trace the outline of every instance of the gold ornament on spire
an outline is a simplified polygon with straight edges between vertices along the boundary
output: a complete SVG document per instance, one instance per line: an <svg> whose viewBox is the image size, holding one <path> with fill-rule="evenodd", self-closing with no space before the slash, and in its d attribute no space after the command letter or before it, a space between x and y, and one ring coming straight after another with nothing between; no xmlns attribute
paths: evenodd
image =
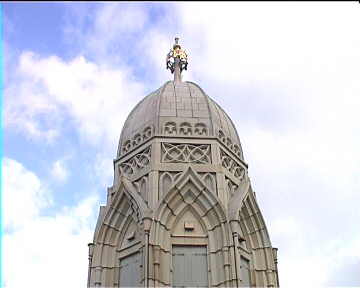
<svg viewBox="0 0 360 288"><path fill-rule="evenodd" d="M181 47L178 43L179 38L175 37L175 43L168 54L167 53L166 63L167 69L170 69L171 73L177 72L176 71L177 65L180 69L180 74L183 70L187 70L188 60L187 54L185 50L181 49Z"/></svg>

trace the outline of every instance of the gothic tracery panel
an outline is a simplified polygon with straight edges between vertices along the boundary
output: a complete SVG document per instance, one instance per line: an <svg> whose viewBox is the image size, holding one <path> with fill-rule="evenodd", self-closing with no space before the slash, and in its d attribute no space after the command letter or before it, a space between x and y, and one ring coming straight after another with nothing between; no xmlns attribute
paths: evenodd
<svg viewBox="0 0 360 288"><path fill-rule="evenodd" d="M245 173L245 169L242 167L227 154L222 150L220 148L220 155L222 166L226 169L233 175L238 179L241 181L244 177Z"/></svg>
<svg viewBox="0 0 360 288"><path fill-rule="evenodd" d="M183 172L161 172L159 179L160 197L160 198L168 192L178 178L182 173Z"/></svg>
<svg viewBox="0 0 360 288"><path fill-rule="evenodd" d="M188 163L207 164L211 164L211 154L210 145L206 144L198 144L200 145L192 144L180 144L162 143L162 162L173 163Z"/></svg>
<svg viewBox="0 0 360 288"><path fill-rule="evenodd" d="M240 158L242 158L242 152L239 146L239 145L233 143L230 137L227 137L222 130L218 130L218 134L217 136L221 142L231 150Z"/></svg>
<svg viewBox="0 0 360 288"><path fill-rule="evenodd" d="M121 163L119 167L120 171L120 173L125 175L128 176L132 176L137 174L143 171L150 165L151 153L151 146L150 146L134 156L125 162Z"/></svg>

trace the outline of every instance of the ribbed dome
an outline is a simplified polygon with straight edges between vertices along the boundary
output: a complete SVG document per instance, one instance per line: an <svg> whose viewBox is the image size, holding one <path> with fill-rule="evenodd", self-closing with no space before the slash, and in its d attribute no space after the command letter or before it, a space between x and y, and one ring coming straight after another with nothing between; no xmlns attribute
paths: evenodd
<svg viewBox="0 0 360 288"><path fill-rule="evenodd" d="M241 159L243 160L243 154L239 138L236 130L231 120L223 110L208 96L204 92L197 84L190 82L175 83L172 81L168 81L157 90L145 97L132 111L125 122L120 138L117 156L120 157L126 154L148 139L156 135L163 136L194 138L216 137L221 141Z"/></svg>

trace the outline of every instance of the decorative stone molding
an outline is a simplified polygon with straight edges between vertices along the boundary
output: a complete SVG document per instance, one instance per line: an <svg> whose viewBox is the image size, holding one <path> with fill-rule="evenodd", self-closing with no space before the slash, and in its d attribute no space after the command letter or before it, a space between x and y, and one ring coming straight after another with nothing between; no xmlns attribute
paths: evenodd
<svg viewBox="0 0 360 288"><path fill-rule="evenodd" d="M205 255L205 258L194 258L198 264L195 268L198 275L208 276L208 283L203 287L277 287L277 258L271 246L266 227L249 180L247 166L244 162L241 145L238 139L236 130L230 119L220 107L204 94L200 88L187 82L174 83L170 81L151 96L139 104L128 118L123 131L118 150L118 157L114 160L115 170L114 185L108 189L107 205L101 208L95 232L91 254L93 260L89 264L89 278L88 287L100 286L105 287L160 287L187 286L181 283L174 283L173 279L187 279L189 272L180 277L174 272L182 270L173 263L178 263L174 246L204 246L206 252L196 251L193 256ZM121 270L125 263L133 265L127 270ZM138 255L131 261L123 262L132 255ZM126 281L134 276L134 281Z"/></svg>
<svg viewBox="0 0 360 288"><path fill-rule="evenodd" d="M175 182L182 173L183 172L160 172L159 181L160 197L161 197L167 193L174 184Z"/></svg>
<svg viewBox="0 0 360 288"><path fill-rule="evenodd" d="M142 131L137 133L130 139L125 140L121 150L123 154L125 154L131 151L137 147L142 143L146 141L147 139L151 138L154 134L154 130L153 126L146 126Z"/></svg>
<svg viewBox="0 0 360 288"><path fill-rule="evenodd" d="M205 185L212 193L217 194L216 183L216 177L215 173L203 172L198 172L198 173Z"/></svg>
<svg viewBox="0 0 360 288"><path fill-rule="evenodd" d="M237 185L230 180L229 178L225 177L225 182L226 186L225 186L228 193L229 197L232 197L233 196L235 192L238 187L238 185Z"/></svg>
<svg viewBox="0 0 360 288"><path fill-rule="evenodd" d="M234 160L227 154L221 149L220 150L220 157L222 165L227 170L238 179L241 181L244 177L245 173L245 169L242 167Z"/></svg>
<svg viewBox="0 0 360 288"><path fill-rule="evenodd" d="M165 123L163 131L165 135L176 135L177 133L177 127L175 122L169 122Z"/></svg>
<svg viewBox="0 0 360 288"><path fill-rule="evenodd" d="M183 172L181 171L179 172L161 172L159 178L160 195L163 195L167 193L174 184L178 178ZM215 173L203 172L199 172L198 174L200 179L203 181L204 187L205 185L208 189L210 191L216 195L217 194L216 183L216 177Z"/></svg>
<svg viewBox="0 0 360 288"><path fill-rule="evenodd" d="M206 125L203 123L197 123L193 126L195 127L194 132L195 135L207 136L208 133Z"/></svg>
<svg viewBox="0 0 360 288"><path fill-rule="evenodd" d="M188 122L183 122L179 124L175 122L171 121L164 123L163 129L163 133L166 135L170 135L191 136L208 136L208 129L206 125L206 124L199 122L201 123L195 123L194 125Z"/></svg>
<svg viewBox="0 0 360 288"><path fill-rule="evenodd" d="M135 181L133 182L134 186L135 186L138 193L143 198L146 203L148 203L148 187L149 189L148 182L148 175L146 175Z"/></svg>
<svg viewBox="0 0 360 288"><path fill-rule="evenodd" d="M141 172L150 165L151 153L151 146L150 146L134 156L125 162L124 162L119 165L120 173L126 176L132 176L137 174Z"/></svg>
<svg viewBox="0 0 360 288"><path fill-rule="evenodd" d="M225 135L225 134L222 130L218 130L218 135L217 135L220 141L232 151L240 158L242 158L242 152L238 144L233 144L231 138Z"/></svg>
<svg viewBox="0 0 360 288"><path fill-rule="evenodd" d="M138 205L137 207L137 203L132 199L129 200L130 208L131 213L130 211L130 213L135 221L136 223L140 223L141 221L141 215Z"/></svg>
<svg viewBox="0 0 360 288"><path fill-rule="evenodd" d="M159 267L163 273L155 274L159 278L158 282L167 284L158 286L173 286L171 281L172 271L167 267L171 266L172 249L172 245L184 245L188 244L201 245L206 245L209 259L209 266L206 267L213 277L209 281L209 287L234 287L234 283L230 283L230 269L230 265L232 258L229 252L230 242L228 235L230 235L230 230L226 220L226 211L224 207L217 196L206 188L202 179L205 174L199 175L190 165L177 179L173 187L162 197L154 214L153 238L155 243L160 246L160 252L162 256ZM185 222L192 222L194 230L189 231L185 230Z"/></svg>
<svg viewBox="0 0 360 288"><path fill-rule="evenodd" d="M184 122L180 124L179 133L179 135L191 136L193 131L192 130L192 126L191 124L187 122Z"/></svg>
<svg viewBox="0 0 360 288"><path fill-rule="evenodd" d="M171 163L188 163L207 164L211 164L211 154L210 145L206 144L202 145L190 144L180 144L162 143L162 162Z"/></svg>

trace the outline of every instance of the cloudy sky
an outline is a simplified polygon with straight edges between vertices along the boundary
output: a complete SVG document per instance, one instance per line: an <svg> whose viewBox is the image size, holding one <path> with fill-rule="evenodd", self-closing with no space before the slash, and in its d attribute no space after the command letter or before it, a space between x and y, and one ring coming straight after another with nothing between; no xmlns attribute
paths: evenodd
<svg viewBox="0 0 360 288"><path fill-rule="evenodd" d="M360 285L360 68L360 4L355 2L303 3L133 3L2 3L4 64L3 123L4 127L3 194L4 237L3 242L3 274L5 287L86 287L87 273L87 244L92 238L99 207L106 199L106 188L112 185L113 165L120 133L126 117L137 102L171 78L163 60L177 35L189 55L189 70L184 73L184 79L196 82L229 114L238 129L253 186L274 246L279 248L279 274L281 287L347 287Z"/></svg>

